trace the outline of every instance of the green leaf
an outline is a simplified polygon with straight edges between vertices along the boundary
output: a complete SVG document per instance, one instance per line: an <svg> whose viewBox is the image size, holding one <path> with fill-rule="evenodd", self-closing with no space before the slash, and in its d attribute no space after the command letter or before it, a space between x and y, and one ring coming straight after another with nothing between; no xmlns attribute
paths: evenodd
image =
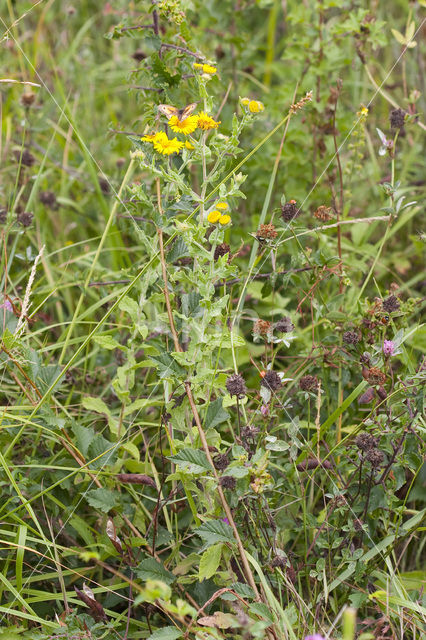
<svg viewBox="0 0 426 640"><path fill-rule="evenodd" d="M230 418L230 414L225 410L223 409L222 405L223 401L222 398L218 398L210 403L207 410L205 420L204 426L206 430L214 427L225 422Z"/></svg>
<svg viewBox="0 0 426 640"><path fill-rule="evenodd" d="M107 513L116 506L119 502L119 494L105 488L96 488L98 489L91 490L86 493L86 498L88 502L91 506L97 510Z"/></svg>
<svg viewBox="0 0 426 640"><path fill-rule="evenodd" d="M109 334L105 334L103 335L99 335L94 337L94 342L98 344L102 348L109 350L119 349L123 350L126 348L122 345Z"/></svg>
<svg viewBox="0 0 426 640"><path fill-rule="evenodd" d="M134 324L137 325L140 319L140 311L138 303L134 300L128 296L125 296L120 302L118 306L123 311L129 314L130 317Z"/></svg>
<svg viewBox="0 0 426 640"><path fill-rule="evenodd" d="M185 468L191 473L201 473L207 471L212 472L212 468L207 458L206 454L203 451L187 448L183 449L173 456L168 458L183 468Z"/></svg>
<svg viewBox="0 0 426 640"><path fill-rule="evenodd" d="M186 375L186 371L182 368L170 354L166 352L164 352L159 355L151 356L151 360L155 362L160 378L172 378L177 375L178 377L182 378Z"/></svg>
<svg viewBox="0 0 426 640"><path fill-rule="evenodd" d="M170 585L175 581L176 577L154 558L146 558L141 562L136 570L136 573L139 578L144 581L151 580L158 580Z"/></svg>
<svg viewBox="0 0 426 640"><path fill-rule="evenodd" d="M196 529L196 533L209 545L215 544L219 542L233 543L234 545L235 541L232 528L227 524L221 520L211 520L204 523Z"/></svg>
<svg viewBox="0 0 426 640"><path fill-rule="evenodd" d="M199 571L199 580L201 583L202 580L211 578L215 574L220 563L223 546L221 542L208 548L202 555L200 560Z"/></svg>
<svg viewBox="0 0 426 640"><path fill-rule="evenodd" d="M110 415L110 410L106 404L101 398L90 397L86 397L82 399L83 407L87 410L105 414L108 416Z"/></svg>
<svg viewBox="0 0 426 640"><path fill-rule="evenodd" d="M182 631L175 627L169 626L157 630L148 637L147 640L175 640L179 638L183 635Z"/></svg>
<svg viewBox="0 0 426 640"><path fill-rule="evenodd" d="M76 438L78 449L82 453L83 457L86 457L89 447L95 436L95 430L91 427L85 427L81 425L76 421L73 421L71 425L72 430Z"/></svg>

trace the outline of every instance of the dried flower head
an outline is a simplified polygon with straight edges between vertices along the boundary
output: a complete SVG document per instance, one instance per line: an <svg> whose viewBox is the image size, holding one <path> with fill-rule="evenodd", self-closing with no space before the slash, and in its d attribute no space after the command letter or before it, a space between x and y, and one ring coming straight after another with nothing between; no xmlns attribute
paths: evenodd
<svg viewBox="0 0 426 640"><path fill-rule="evenodd" d="M253 334L260 336L266 336L270 331L272 326L270 322L265 320L259 319L255 322L253 329Z"/></svg>
<svg viewBox="0 0 426 640"><path fill-rule="evenodd" d="M381 370L376 367L372 367L362 372L366 380L372 385L383 385L386 381L386 376Z"/></svg>
<svg viewBox="0 0 426 640"><path fill-rule="evenodd" d="M306 391L313 391L313 392L318 390L319 384L318 380L316 376L308 375L306 375L301 378L299 382L299 386L301 390Z"/></svg>
<svg viewBox="0 0 426 640"><path fill-rule="evenodd" d="M360 363L363 364L369 365L371 361L371 357L369 353L365 351L360 357Z"/></svg>
<svg viewBox="0 0 426 640"><path fill-rule="evenodd" d="M389 118L390 120L390 125L392 129L399 129L403 128L405 121L405 117L407 114L407 112L399 108L391 110Z"/></svg>
<svg viewBox="0 0 426 640"><path fill-rule="evenodd" d="M346 331L343 335L343 340L346 344L351 345L356 345L359 341L360 340L359 335L357 331Z"/></svg>
<svg viewBox="0 0 426 640"><path fill-rule="evenodd" d="M33 213L29 212L21 212L17 214L17 222L25 228L30 226L33 219Z"/></svg>
<svg viewBox="0 0 426 640"><path fill-rule="evenodd" d="M227 378L226 384L226 388L228 392L231 396L236 396L239 398L245 397L247 390L244 379L241 375L237 374L233 374Z"/></svg>
<svg viewBox="0 0 426 640"><path fill-rule="evenodd" d="M390 296L383 300L382 305L383 309L387 312L389 313L397 311L400 309L400 303L398 299L395 295L390 295Z"/></svg>
<svg viewBox="0 0 426 640"><path fill-rule="evenodd" d="M275 331L282 333L289 333L293 331L295 327L290 318L290 317L286 316L278 320L274 325L274 326Z"/></svg>
<svg viewBox="0 0 426 640"><path fill-rule="evenodd" d="M324 205L320 205L316 211L315 210L314 217L316 218L322 222L326 222L332 219L333 215L331 207L328 207Z"/></svg>
<svg viewBox="0 0 426 640"><path fill-rule="evenodd" d="M286 560L283 556L277 555L272 559L271 564L271 568L284 568L286 565Z"/></svg>
<svg viewBox="0 0 426 640"><path fill-rule="evenodd" d="M290 109L290 113L295 113L299 110L303 108L306 104L312 100L313 93L312 91L308 91L303 98L302 98L296 103L291 105Z"/></svg>
<svg viewBox="0 0 426 640"><path fill-rule="evenodd" d="M272 391L275 391L281 388L282 384L280 376L274 370L268 370L264 375L261 382L261 385L267 388Z"/></svg>
<svg viewBox="0 0 426 640"><path fill-rule="evenodd" d="M365 459L369 461L373 468L377 468L380 467L384 459L384 455L383 452L376 448L372 448L367 451L365 455Z"/></svg>
<svg viewBox="0 0 426 640"><path fill-rule="evenodd" d="M41 203L48 207L52 209L57 209L57 202L55 193L52 191L42 191L39 195L39 199Z"/></svg>
<svg viewBox="0 0 426 640"><path fill-rule="evenodd" d="M282 217L285 222L290 222L300 214L300 209L298 208L295 200L290 200L281 206Z"/></svg>
<svg viewBox="0 0 426 640"><path fill-rule="evenodd" d="M21 155L20 151L15 152L15 157L18 163L20 162L23 166L25 166L29 167L33 166L35 162L35 158L31 152L26 149L24 149Z"/></svg>
<svg viewBox="0 0 426 640"><path fill-rule="evenodd" d="M214 465L216 469L221 471L225 469L229 466L229 459L227 455L225 454L217 454L213 460Z"/></svg>
<svg viewBox="0 0 426 640"><path fill-rule="evenodd" d="M256 234L256 236L258 240L267 239L274 239L276 238L278 234L273 224L261 224Z"/></svg>
<svg viewBox="0 0 426 640"><path fill-rule="evenodd" d="M236 478L232 476L224 476L219 479L219 483L221 487L230 490L234 490L236 486Z"/></svg>
<svg viewBox="0 0 426 640"><path fill-rule="evenodd" d="M214 260L216 261L221 257L225 255L230 253L230 245L224 242L216 246L214 254Z"/></svg>
<svg viewBox="0 0 426 640"><path fill-rule="evenodd" d="M20 99L21 102L24 106L28 107L32 105L35 99L35 93L34 93L30 91L25 91L27 92L23 93Z"/></svg>
<svg viewBox="0 0 426 640"><path fill-rule="evenodd" d="M370 434L366 433L360 433L355 439L355 443L358 448L362 451L367 451L377 446L377 441L375 437Z"/></svg>

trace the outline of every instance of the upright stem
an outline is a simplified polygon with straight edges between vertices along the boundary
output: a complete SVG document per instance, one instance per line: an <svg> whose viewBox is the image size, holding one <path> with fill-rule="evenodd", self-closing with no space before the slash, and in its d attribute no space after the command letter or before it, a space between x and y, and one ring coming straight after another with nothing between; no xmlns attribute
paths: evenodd
<svg viewBox="0 0 426 640"><path fill-rule="evenodd" d="M184 386L198 431L202 446L212 470L213 475L217 483L217 491L224 510L235 537L247 580L255 593L258 600L260 600L260 596L240 537L231 511L219 482L219 478L212 459L206 437L192 393L190 381L185 381ZM164 294L168 318L176 352L182 352L182 348L180 344L174 322L168 289L168 283L162 229L158 227L157 232L159 240L160 257L164 287ZM160 179L156 178L157 199L160 215L162 215L162 211L160 185Z"/></svg>

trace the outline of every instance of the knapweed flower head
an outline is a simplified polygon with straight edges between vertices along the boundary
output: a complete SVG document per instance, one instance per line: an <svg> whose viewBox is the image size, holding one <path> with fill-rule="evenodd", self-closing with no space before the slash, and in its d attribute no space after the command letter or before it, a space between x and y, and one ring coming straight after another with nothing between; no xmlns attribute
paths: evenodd
<svg viewBox="0 0 426 640"><path fill-rule="evenodd" d="M6 298L5 297L2 304L0 304L0 309L5 309L6 311L13 312L13 307L10 301Z"/></svg>
<svg viewBox="0 0 426 640"><path fill-rule="evenodd" d="M193 66L194 69L201 70L202 72L203 73L211 75L215 74L217 72L217 68L216 67L206 63L203 64L199 63L194 63Z"/></svg>
<svg viewBox="0 0 426 640"><path fill-rule="evenodd" d="M324 205L320 205L314 213L314 217L319 220L323 222L327 222L333 218L333 215L331 207L328 207Z"/></svg>
<svg viewBox="0 0 426 640"><path fill-rule="evenodd" d="M304 640L326 640L324 637L319 634L312 634L314 635L310 635L306 636Z"/></svg>
<svg viewBox="0 0 426 640"><path fill-rule="evenodd" d="M383 385L386 381L386 376L381 370L376 367L372 367L364 371L363 372L363 377L372 385Z"/></svg>
<svg viewBox="0 0 426 640"><path fill-rule="evenodd" d="M177 138L169 139L166 133L162 132L157 133L153 142L154 149L159 153L166 155L170 155L174 153L179 153L184 145L184 143L177 140Z"/></svg>
<svg viewBox="0 0 426 640"><path fill-rule="evenodd" d="M294 325L291 320L290 317L285 316L279 320L274 324L274 327L275 331L282 333L289 333L293 331L294 329Z"/></svg>
<svg viewBox="0 0 426 640"><path fill-rule="evenodd" d="M268 370L264 375L261 381L261 385L265 387L271 391L275 391L281 388L282 384L281 379L278 373L272 370Z"/></svg>
<svg viewBox="0 0 426 640"><path fill-rule="evenodd" d="M192 116L189 116L185 119L181 121L177 116L173 116L169 119L168 123L171 129L176 133L181 133L185 135L188 135L194 132L197 127L198 122L198 118L197 114Z"/></svg>
<svg viewBox="0 0 426 640"><path fill-rule="evenodd" d="M384 340L383 347L383 353L385 357L389 357L393 355L395 351L395 343L391 340Z"/></svg>
<svg viewBox="0 0 426 640"><path fill-rule="evenodd" d="M276 238L278 234L273 224L261 224L256 234L256 238L259 240L272 240Z"/></svg>
<svg viewBox="0 0 426 640"><path fill-rule="evenodd" d="M383 300L382 305L383 309L389 313L397 311L400 309L400 303L398 299L395 295L390 295L390 296Z"/></svg>
<svg viewBox="0 0 426 640"><path fill-rule="evenodd" d="M390 125L392 129L403 129L405 121L405 117L408 113L403 110L398 108L392 110L389 117L390 121Z"/></svg>
<svg viewBox="0 0 426 640"><path fill-rule="evenodd" d="M358 332L356 331L345 331L343 335L343 342L344 342L349 345L355 345L359 342L360 338Z"/></svg>
<svg viewBox="0 0 426 640"><path fill-rule="evenodd" d="M228 244L224 242L216 246L214 253L214 260L216 261L221 257L222 257L227 254L230 254L231 249L230 248L229 244Z"/></svg>
<svg viewBox="0 0 426 640"><path fill-rule="evenodd" d="M199 129L206 130L217 129L220 123L220 121L216 121L210 116L206 113L205 112L201 112L198 116L198 120L197 125Z"/></svg>
<svg viewBox="0 0 426 640"><path fill-rule="evenodd" d="M319 384L318 380L316 376L308 375L306 375L301 378L299 382L299 386L301 390L306 391L310 391L314 392L318 390Z"/></svg>
<svg viewBox="0 0 426 640"><path fill-rule="evenodd" d="M297 207L296 200L292 199L281 206L282 216L283 220L288 223L298 216L300 213L300 209Z"/></svg>
<svg viewBox="0 0 426 640"><path fill-rule="evenodd" d="M259 336L267 336L267 335L271 330L271 324L269 321L261 319L257 319L255 323L253 329L253 334Z"/></svg>
<svg viewBox="0 0 426 640"><path fill-rule="evenodd" d="M227 379L226 384L226 388L228 392L231 396L235 396L241 398L245 396L247 391L246 385L244 380L242 376L238 374L231 374Z"/></svg>

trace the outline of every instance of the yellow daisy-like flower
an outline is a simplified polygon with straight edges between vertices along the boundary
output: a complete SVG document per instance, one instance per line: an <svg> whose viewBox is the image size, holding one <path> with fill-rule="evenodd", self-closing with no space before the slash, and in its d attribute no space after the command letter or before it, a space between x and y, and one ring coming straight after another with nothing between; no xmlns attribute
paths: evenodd
<svg viewBox="0 0 426 640"><path fill-rule="evenodd" d="M201 112L198 116L198 122L197 124L200 129L205 130L215 129L219 127L220 121L216 121L207 114L205 112Z"/></svg>
<svg viewBox="0 0 426 640"><path fill-rule="evenodd" d="M361 115L366 116L367 116L369 112L368 108L364 107L361 110Z"/></svg>
<svg viewBox="0 0 426 640"><path fill-rule="evenodd" d="M208 215L207 219L210 223L214 224L217 222L218 222L222 215L219 211L215 210L212 210Z"/></svg>
<svg viewBox="0 0 426 640"><path fill-rule="evenodd" d="M262 102L254 100L250 100L248 105L249 111L252 113L258 113L264 110L264 106Z"/></svg>
<svg viewBox="0 0 426 640"><path fill-rule="evenodd" d="M194 63L193 66L196 69L200 69L204 73L212 75L216 73L217 72L217 68L211 65L207 64Z"/></svg>
<svg viewBox="0 0 426 640"><path fill-rule="evenodd" d="M194 115L195 116L189 116L181 122L177 116L173 116L170 118L168 123L172 131L186 135L193 133L197 127L198 120L198 116Z"/></svg>
<svg viewBox="0 0 426 640"><path fill-rule="evenodd" d="M153 142L155 150L160 153L165 155L169 155L175 153L179 153L184 145L184 143L177 140L177 138L169 139L165 132L159 132L155 137Z"/></svg>
<svg viewBox="0 0 426 640"><path fill-rule="evenodd" d="M224 210L228 209L228 204L225 202L219 202L216 204L216 208L220 210Z"/></svg>
<svg viewBox="0 0 426 640"><path fill-rule="evenodd" d="M194 145L189 142L190 141L185 141L185 148L189 150L190 150L194 149Z"/></svg>
<svg viewBox="0 0 426 640"><path fill-rule="evenodd" d="M221 224L223 226L227 225L231 220L231 216L227 214L223 215L221 215L219 219L219 224Z"/></svg>
<svg viewBox="0 0 426 640"><path fill-rule="evenodd" d="M149 142L153 142L158 134L150 134L146 135L145 134L142 138L141 136L141 141Z"/></svg>
<svg viewBox="0 0 426 640"><path fill-rule="evenodd" d="M250 99L248 98L245 98L241 99L241 104L244 106L248 106L250 102Z"/></svg>

